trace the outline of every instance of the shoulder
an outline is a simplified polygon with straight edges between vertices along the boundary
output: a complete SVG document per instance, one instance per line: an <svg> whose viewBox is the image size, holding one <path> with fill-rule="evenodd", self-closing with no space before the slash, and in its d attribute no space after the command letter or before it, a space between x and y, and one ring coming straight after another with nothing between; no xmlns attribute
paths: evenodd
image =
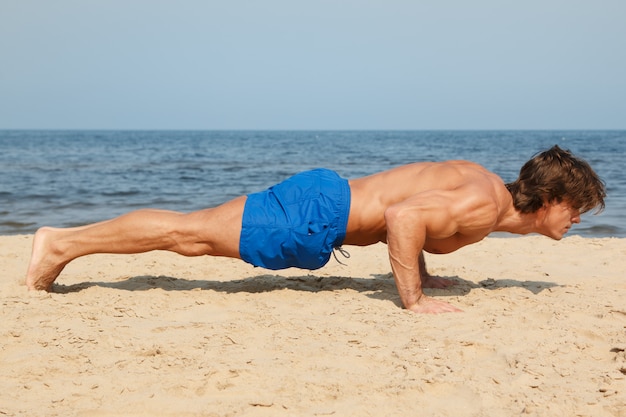
<svg viewBox="0 0 626 417"><path fill-rule="evenodd" d="M490 231L494 230L501 216L507 209L510 205L510 195L503 182L497 175L485 170L481 175L460 185L456 190L452 190L455 196L451 201L450 207L451 215L456 218L459 226L459 232L478 230Z"/></svg>

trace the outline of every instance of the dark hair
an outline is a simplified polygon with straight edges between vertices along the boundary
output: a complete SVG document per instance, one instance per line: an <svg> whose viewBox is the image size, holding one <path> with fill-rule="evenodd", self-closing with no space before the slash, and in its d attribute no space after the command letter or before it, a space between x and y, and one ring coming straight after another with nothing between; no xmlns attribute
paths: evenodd
<svg viewBox="0 0 626 417"><path fill-rule="evenodd" d="M587 162L574 156L570 151L562 149L556 145L549 149L540 153L524 164L520 171L518 179L505 185L512 195L515 208L522 213L533 213L540 209L546 202L559 202L566 200L582 213L597 208L597 213L603 210L605 206L604 199L606 195L605 184L593 170Z"/></svg>

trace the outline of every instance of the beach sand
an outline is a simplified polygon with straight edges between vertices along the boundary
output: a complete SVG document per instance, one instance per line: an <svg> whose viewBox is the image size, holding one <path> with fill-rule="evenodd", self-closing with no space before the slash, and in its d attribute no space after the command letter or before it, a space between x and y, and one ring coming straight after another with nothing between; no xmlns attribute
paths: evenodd
<svg viewBox="0 0 626 417"><path fill-rule="evenodd" d="M464 309L464 313L417 315L400 308L385 248L382 244L366 248L346 247L352 256L341 265L332 259L326 267L312 272L299 270L267 271L236 260L209 257L187 258L162 251L139 255L94 255L71 262L56 282L55 293L28 292L22 284L33 236L0 236L0 296L2 312L0 324L0 416L393 416L626 416L626 239L594 239L572 236L557 242L543 237L491 238L448 255L426 255L430 273L457 281L453 289L425 291Z"/></svg>

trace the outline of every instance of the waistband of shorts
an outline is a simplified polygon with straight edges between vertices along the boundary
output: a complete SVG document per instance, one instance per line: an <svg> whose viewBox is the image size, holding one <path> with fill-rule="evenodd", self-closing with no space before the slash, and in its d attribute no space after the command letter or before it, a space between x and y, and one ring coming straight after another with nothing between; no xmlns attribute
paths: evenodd
<svg viewBox="0 0 626 417"><path fill-rule="evenodd" d="M333 248L340 247L345 239L346 235L349 215L351 202L351 193L348 180L341 178L339 190L338 191L339 197L337 205L338 211L337 235L333 243Z"/></svg>

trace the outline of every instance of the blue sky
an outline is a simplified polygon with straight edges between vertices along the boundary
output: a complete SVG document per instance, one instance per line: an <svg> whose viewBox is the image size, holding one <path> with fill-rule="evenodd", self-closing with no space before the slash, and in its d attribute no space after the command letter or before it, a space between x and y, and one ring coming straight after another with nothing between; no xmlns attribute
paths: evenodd
<svg viewBox="0 0 626 417"><path fill-rule="evenodd" d="M625 129L626 121L626 2L622 0L532 0L528 1L486 0L362 0L358 1L238 0L100 0L0 0L0 128L67 129Z"/></svg>

